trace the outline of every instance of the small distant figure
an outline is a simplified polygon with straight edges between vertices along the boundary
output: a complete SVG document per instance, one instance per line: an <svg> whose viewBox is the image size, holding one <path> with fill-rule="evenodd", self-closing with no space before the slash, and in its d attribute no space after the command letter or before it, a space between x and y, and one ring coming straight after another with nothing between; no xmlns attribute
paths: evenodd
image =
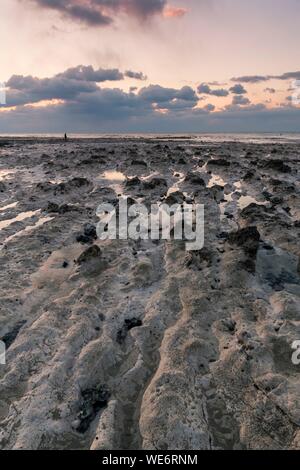
<svg viewBox="0 0 300 470"><path fill-rule="evenodd" d="M64 136L64 140L67 141L68 140L67 133L65 133Z"/></svg>

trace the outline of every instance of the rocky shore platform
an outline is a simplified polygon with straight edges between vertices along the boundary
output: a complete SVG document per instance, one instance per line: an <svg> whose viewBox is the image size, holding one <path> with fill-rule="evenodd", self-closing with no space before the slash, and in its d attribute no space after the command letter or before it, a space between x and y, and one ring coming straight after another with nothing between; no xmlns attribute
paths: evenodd
<svg viewBox="0 0 300 470"><path fill-rule="evenodd" d="M0 449L138 449L155 450L248 449L300 449L300 367L292 359L294 342L300 340L300 201L300 143L260 143L240 141L210 142L186 138L116 138L95 139L0 139L0 339L6 346L6 365L0 365ZM205 242L203 250L188 252L183 242L171 240L98 240L96 207L105 202L116 206L121 196L149 205L159 202L197 202L205 205Z"/></svg>

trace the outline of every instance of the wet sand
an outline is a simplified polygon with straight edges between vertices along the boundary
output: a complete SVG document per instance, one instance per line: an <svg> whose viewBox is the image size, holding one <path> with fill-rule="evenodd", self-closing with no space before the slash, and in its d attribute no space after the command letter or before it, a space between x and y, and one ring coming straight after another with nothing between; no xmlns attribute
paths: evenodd
<svg viewBox="0 0 300 470"><path fill-rule="evenodd" d="M292 363L292 343L300 338L300 285L299 242L300 228L299 177L300 143L295 142L197 141L191 138L108 138L64 141L58 139L0 139L0 338L7 346L7 365L0 367L0 449L157 449L161 450L236 449L300 449L300 367ZM205 205L205 246L201 251L187 252L182 241L100 241L95 237L96 209L103 201L116 205L122 194L149 206L160 201L194 201Z"/></svg>

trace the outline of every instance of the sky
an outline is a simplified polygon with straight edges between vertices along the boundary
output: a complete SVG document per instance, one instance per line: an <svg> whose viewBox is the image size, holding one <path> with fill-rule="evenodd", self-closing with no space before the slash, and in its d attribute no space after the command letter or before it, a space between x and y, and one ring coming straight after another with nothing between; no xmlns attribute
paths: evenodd
<svg viewBox="0 0 300 470"><path fill-rule="evenodd" d="M299 26L300 0L171 0L1 0L0 31L1 50L0 61L0 133L72 132L300 132L300 30Z"/></svg>

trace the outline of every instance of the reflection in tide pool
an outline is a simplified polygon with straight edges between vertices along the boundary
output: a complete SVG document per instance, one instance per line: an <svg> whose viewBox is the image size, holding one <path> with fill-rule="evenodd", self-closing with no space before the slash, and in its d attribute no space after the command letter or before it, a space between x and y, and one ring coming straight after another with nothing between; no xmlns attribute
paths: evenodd
<svg viewBox="0 0 300 470"><path fill-rule="evenodd" d="M39 210L35 211L23 212L19 214L19 215L12 219L8 219L6 220L0 221L0 230L9 226L16 222L22 221L28 218L30 218L39 213L41 211Z"/></svg>
<svg viewBox="0 0 300 470"><path fill-rule="evenodd" d="M100 176L96 179L104 181L109 184L108 185L118 193L123 193L122 184L126 179L126 176L121 172L114 170L110 170L98 175Z"/></svg>
<svg viewBox="0 0 300 470"><path fill-rule="evenodd" d="M100 176L101 179L105 179L109 181L116 182L121 182L125 181L126 177L123 173L115 170L110 170L112 171L106 171L102 174Z"/></svg>
<svg viewBox="0 0 300 470"><path fill-rule="evenodd" d="M13 170L0 170L0 181L11 175L15 173L15 171Z"/></svg>
<svg viewBox="0 0 300 470"><path fill-rule="evenodd" d="M43 217L38 220L34 225L30 226L28 226L24 229L10 236L6 239L5 240L2 245L4 245L6 244L13 239L19 236L32 231L39 227L43 226L46 223L52 220L53 218L54 217L46 216L48 217Z"/></svg>
<svg viewBox="0 0 300 470"><path fill-rule="evenodd" d="M12 203L2 207L0 207L0 212L3 212L9 209L15 208L18 204L18 202L14 202L16 203Z"/></svg>
<svg viewBox="0 0 300 470"><path fill-rule="evenodd" d="M226 184L226 183L223 178L218 175L212 173L211 178L207 186L208 188L212 188L215 185L223 186L223 188Z"/></svg>
<svg viewBox="0 0 300 470"><path fill-rule="evenodd" d="M264 205L266 205L266 202L261 202L254 198L255 197L247 196L241 196L239 199L238 203L239 207L241 210L245 208L251 204Z"/></svg>

